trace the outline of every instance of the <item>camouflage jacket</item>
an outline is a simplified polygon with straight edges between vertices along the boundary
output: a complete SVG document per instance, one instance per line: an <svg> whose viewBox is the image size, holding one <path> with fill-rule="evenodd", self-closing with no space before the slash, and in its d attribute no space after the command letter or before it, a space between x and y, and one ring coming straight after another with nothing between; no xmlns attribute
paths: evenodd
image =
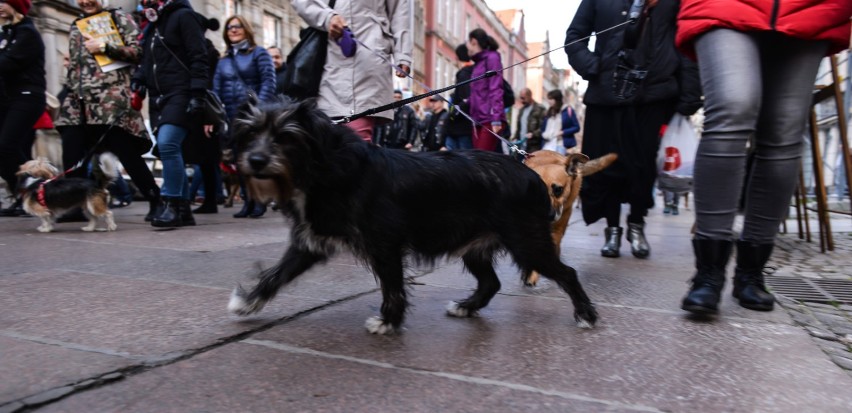
<svg viewBox="0 0 852 413"><path fill-rule="evenodd" d="M85 40L76 24L72 22L69 37L69 65L66 76L65 85L69 93L62 103L59 119L56 123L57 127L83 124L96 125L106 125L113 124L124 129L132 135L148 139L141 113L130 107L131 92L130 81L133 70L143 51L137 39L139 30L131 15L121 10L113 10L112 15L124 45L107 44L106 55L113 60L131 63L129 66L106 72L102 71L94 57L83 45ZM81 119L81 102L85 110L85 119Z"/></svg>

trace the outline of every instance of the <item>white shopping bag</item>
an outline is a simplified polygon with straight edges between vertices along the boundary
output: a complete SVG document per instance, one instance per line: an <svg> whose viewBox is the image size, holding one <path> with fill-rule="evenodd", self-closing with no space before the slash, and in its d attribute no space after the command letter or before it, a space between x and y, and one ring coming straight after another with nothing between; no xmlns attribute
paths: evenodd
<svg viewBox="0 0 852 413"><path fill-rule="evenodd" d="M658 154L658 188L662 190L679 193L690 192L692 188L693 173L696 153L698 146L698 137L688 118L676 112L671 120L662 138Z"/></svg>

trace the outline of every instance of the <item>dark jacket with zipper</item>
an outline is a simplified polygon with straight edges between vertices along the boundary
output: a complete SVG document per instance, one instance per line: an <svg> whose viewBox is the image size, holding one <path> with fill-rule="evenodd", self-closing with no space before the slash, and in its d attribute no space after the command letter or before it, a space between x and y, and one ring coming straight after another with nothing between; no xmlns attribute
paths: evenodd
<svg viewBox="0 0 852 413"><path fill-rule="evenodd" d="M189 129L195 123L186 112L187 104L192 96L203 97L209 83L209 64L204 34L205 28L203 16L193 11L188 0L175 0L163 9L157 20L146 27L143 39L143 58L133 78L142 82L148 87L149 107L149 114L152 126L157 127L164 124L172 124Z"/></svg>
<svg viewBox="0 0 852 413"><path fill-rule="evenodd" d="M427 115L427 119L423 119L426 126L422 140L424 151L436 151L445 146L446 128L448 114L447 110L443 109L440 112Z"/></svg>
<svg viewBox="0 0 852 413"><path fill-rule="evenodd" d="M218 61L213 82L213 90L223 102L229 119L233 119L240 105L247 99L250 89L261 102L269 102L276 96L276 81L274 65L270 56L264 47L256 46L251 48L242 48L235 54L233 48L222 58Z"/></svg>
<svg viewBox="0 0 852 413"><path fill-rule="evenodd" d="M35 26L30 18L26 17L17 24L3 26L0 32L0 85L3 85L3 90L0 94L0 102L7 102L23 94L36 95L44 95L46 89L45 68L45 47L41 37Z"/></svg>
<svg viewBox="0 0 852 413"><path fill-rule="evenodd" d="M620 106L673 100L678 102L677 111L683 114L691 114L701 107L701 89L697 65L678 52L675 47L676 20L679 8L679 0L660 0L655 7L651 8L644 28L645 32L640 34L634 56L644 62L648 73L636 98L624 100L617 98L613 91L613 76L618 60L618 54L623 45L625 25L613 30L603 31L626 21L632 0L583 0L580 5L566 33L566 45L597 32L594 52L588 49L588 38L565 48L572 69L590 82L583 101L588 105Z"/></svg>
<svg viewBox="0 0 852 413"><path fill-rule="evenodd" d="M472 136L473 127L471 121L461 114L457 112L457 108L469 114L469 109L470 85L466 84L455 88L451 95L451 100L452 104L447 122L446 135L455 137L466 136ZM456 74L455 78L456 84L470 79L473 69L473 65L469 65L461 68Z"/></svg>

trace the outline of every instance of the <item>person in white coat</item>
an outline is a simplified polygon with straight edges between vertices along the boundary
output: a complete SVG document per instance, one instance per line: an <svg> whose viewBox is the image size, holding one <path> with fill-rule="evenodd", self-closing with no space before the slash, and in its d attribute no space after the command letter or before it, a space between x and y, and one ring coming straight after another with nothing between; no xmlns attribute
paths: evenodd
<svg viewBox="0 0 852 413"><path fill-rule="evenodd" d="M392 72L386 62L377 53L397 66L403 73L396 73L401 78L410 72L413 47L412 35L411 0L337 0L333 9L329 7L329 0L290 0L296 11L309 26L329 32L328 52L319 92L318 105L329 117L348 116L392 102L394 90ZM362 118L346 124L367 141L371 141L372 131L377 122L383 123L393 119L393 111L386 111L371 117ZM357 40L367 46L371 51L359 44L353 57L346 58L335 41L342 36L345 27L349 28Z"/></svg>

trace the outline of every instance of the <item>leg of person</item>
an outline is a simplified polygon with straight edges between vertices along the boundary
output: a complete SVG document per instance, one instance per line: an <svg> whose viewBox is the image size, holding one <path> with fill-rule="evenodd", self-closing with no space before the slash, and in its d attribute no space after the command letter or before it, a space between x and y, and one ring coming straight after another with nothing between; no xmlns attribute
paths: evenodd
<svg viewBox="0 0 852 413"><path fill-rule="evenodd" d="M704 131L696 156L694 175L694 185L696 220L696 232L693 241L697 272L692 280L692 285L682 304L682 309L699 314L716 314L725 278L725 270L733 245L733 224L743 181L748 137L755 131L760 110L762 89L760 51L754 35L726 29L715 29L701 36L695 44L705 99L705 114Z"/></svg>
<svg viewBox="0 0 852 413"><path fill-rule="evenodd" d="M200 164L193 164L193 178L189 188L190 194L190 198L194 203L199 197L199 189L203 190L202 186L203 178L203 174L199 165ZM204 193L201 193L202 197L203 197Z"/></svg>
<svg viewBox="0 0 852 413"><path fill-rule="evenodd" d="M138 151L131 145L127 144L129 139L140 139L131 135L123 129L117 128L113 128L109 135L106 142L107 148L118 157L128 175L140 192L149 203L149 209L144 219L145 222L150 222L156 216L162 213L161 206L160 188L156 184L153 174Z"/></svg>
<svg viewBox="0 0 852 413"><path fill-rule="evenodd" d="M159 127L157 142L163 167L163 184L161 191L163 202L162 212L152 220L152 226L159 227L179 227L183 225L180 212L184 197L188 195L188 189L185 165L183 160L181 146L188 133L188 129L172 124L164 124Z"/></svg>
<svg viewBox="0 0 852 413"><path fill-rule="evenodd" d="M632 171L628 176L630 212L627 217L628 229L626 238L630 244L632 255L638 258L646 258L650 256L651 249L644 233L645 223L644 218L649 210L654 204L654 185L657 175L657 157L662 127L670 121L675 112L676 100L638 105L628 109L626 116L632 116L632 121L624 122L623 139L626 152L630 152L633 156Z"/></svg>
<svg viewBox="0 0 852 413"><path fill-rule="evenodd" d="M356 132L362 139L369 143L372 142L373 131L375 124L375 118L371 117L362 117L346 124L349 128Z"/></svg>
<svg viewBox="0 0 852 413"><path fill-rule="evenodd" d="M206 160L198 165L204 189L205 195L203 204L194 210L193 213L210 214L218 212L217 201L217 196L222 191L217 191L217 181L216 170L219 168L217 164L208 160Z"/></svg>
<svg viewBox="0 0 852 413"><path fill-rule="evenodd" d="M664 214L670 214L672 211L673 199L676 194L670 191L663 190L664 204L665 205L663 211Z"/></svg>
<svg viewBox="0 0 852 413"><path fill-rule="evenodd" d="M744 225L741 237L737 242L737 265L735 271L733 295L743 307L767 312L773 309L774 297L765 288L762 270L771 254L780 223L788 213L790 200L795 189L802 152L802 139L811 103L813 84L821 60L828 48L826 43L789 38L761 40L763 71L763 103L757 125L754 160L746 192Z"/></svg>
<svg viewBox="0 0 852 413"><path fill-rule="evenodd" d="M17 194L17 178L15 174L18 172L19 166L26 162L30 157L31 148L25 148L25 143L20 140L28 138L32 132L33 126L44 111L44 96L21 96L7 102L8 106L0 111L0 177L7 182L7 190L9 194ZM18 216L25 215L20 198L9 208L0 210L0 216Z"/></svg>
<svg viewBox="0 0 852 413"><path fill-rule="evenodd" d="M680 194L675 192L673 193L672 194L672 206L671 211L672 215L679 215L679 204Z"/></svg>
<svg viewBox="0 0 852 413"><path fill-rule="evenodd" d="M495 151L498 145L498 141L493 135L491 131L487 127L483 126L477 126L475 129L475 133L473 137L473 148L492 152Z"/></svg>

